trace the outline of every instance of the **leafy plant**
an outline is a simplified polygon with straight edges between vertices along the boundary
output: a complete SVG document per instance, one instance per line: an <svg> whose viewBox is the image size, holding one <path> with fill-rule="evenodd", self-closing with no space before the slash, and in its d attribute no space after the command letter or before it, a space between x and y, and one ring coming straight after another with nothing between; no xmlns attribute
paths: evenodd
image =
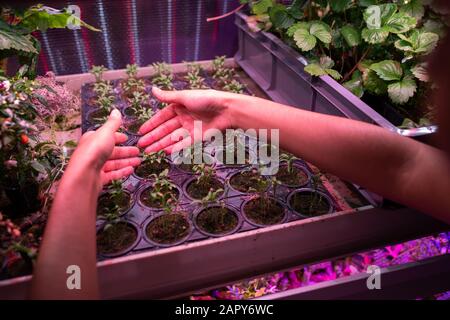
<svg viewBox="0 0 450 320"><path fill-rule="evenodd" d="M96 83L100 83L104 82L103 77L103 73L109 70L102 65L96 66L95 65L88 71L93 75L94 75Z"/></svg>
<svg viewBox="0 0 450 320"><path fill-rule="evenodd" d="M150 194L151 198L162 205L163 209L166 213L170 213L176 205L178 201L175 195L172 191L176 189L175 185L172 183L168 177L169 170L167 169L163 171L158 175L153 175L154 181L152 185L152 191Z"/></svg>
<svg viewBox="0 0 450 320"><path fill-rule="evenodd" d="M249 4L254 15L248 22L252 26L258 25L257 30L268 29L277 34L288 44L300 51L310 61L304 70L314 76L329 75L338 80L349 90L360 98L366 93L377 96L387 96L406 117L416 117L416 110L424 103L430 103L428 97L433 87L428 78L426 68L423 63L424 56L431 53L443 35L445 15L429 1L415 0L358 1L346 0L327 0L317 1L297 0L288 5L282 4L272 0L259 1L241 1ZM428 105L424 114L433 106Z"/></svg>
<svg viewBox="0 0 450 320"><path fill-rule="evenodd" d="M238 81L234 79L231 80L223 86L223 90L235 93L241 94L244 92L245 86Z"/></svg>
<svg viewBox="0 0 450 320"><path fill-rule="evenodd" d="M163 89L170 90L174 89L173 88L172 82L173 80L173 74L171 68L168 64L164 63L154 63L151 65L155 70L155 74L153 78L152 79L152 83Z"/></svg>
<svg viewBox="0 0 450 320"><path fill-rule="evenodd" d="M127 64L126 67L126 74L127 74L129 78L136 78L137 74L137 67L139 67L135 64Z"/></svg>
<svg viewBox="0 0 450 320"><path fill-rule="evenodd" d="M198 175L197 176L196 183L197 185L201 185L205 184L213 178L215 174L215 171L213 167L209 165L203 163L201 164L197 164L193 166L193 172Z"/></svg>
<svg viewBox="0 0 450 320"><path fill-rule="evenodd" d="M226 56L217 56L212 62L212 73L213 78L220 81L224 83L226 83L232 79L234 75L234 72L232 68L229 68L225 67L225 62Z"/></svg>
<svg viewBox="0 0 450 320"><path fill-rule="evenodd" d="M280 156L280 162L282 161L286 162L287 166L287 171L290 173L294 172L293 171L293 165L294 161L298 159L298 158L293 155L289 153L282 153Z"/></svg>
<svg viewBox="0 0 450 320"><path fill-rule="evenodd" d="M38 100L45 104L46 100L35 92L39 89L39 83L23 77L26 72L27 67L22 67L17 75L11 78L0 77L0 189L7 191L7 196L15 207L12 214L28 214L44 208L48 198L48 192L56 179L63 173L69 157L67 149L70 145L62 146L51 141L44 142L40 141L38 130L33 123L39 115L36 111L33 101ZM43 204L38 198L39 193L45 189Z"/></svg>
<svg viewBox="0 0 450 320"><path fill-rule="evenodd" d="M155 164L159 164L164 163L162 162L168 163L164 150L161 150L157 152L144 153L143 156L142 163L145 164L151 164L149 165Z"/></svg>
<svg viewBox="0 0 450 320"><path fill-rule="evenodd" d="M88 28L93 31L100 31L81 20L67 9L58 10L39 4L30 7L24 11L12 10L11 8L1 7L0 30L0 60L6 58L16 56L19 58L19 63L28 67L26 75L30 78L34 78L36 74L35 70L41 46L39 41L32 34L33 32L40 31L44 32L48 29L61 28L66 28L70 25L76 25Z"/></svg>
<svg viewBox="0 0 450 320"><path fill-rule="evenodd" d="M188 70L187 74L185 78L188 82L190 90L191 89L204 89L208 87L205 84L205 79L200 75L201 69L200 65L192 63L187 65Z"/></svg>

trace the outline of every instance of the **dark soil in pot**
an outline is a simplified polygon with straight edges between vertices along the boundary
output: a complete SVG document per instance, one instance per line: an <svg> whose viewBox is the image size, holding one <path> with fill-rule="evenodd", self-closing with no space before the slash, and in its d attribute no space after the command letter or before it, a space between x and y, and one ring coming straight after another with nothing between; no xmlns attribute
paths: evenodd
<svg viewBox="0 0 450 320"><path fill-rule="evenodd" d="M127 249L134 244L138 236L138 233L134 226L128 223L124 222L113 223L109 228L106 228L106 230L102 230L97 233L97 249L100 254L112 254L119 253Z"/></svg>
<svg viewBox="0 0 450 320"><path fill-rule="evenodd" d="M299 168L295 166L292 166L290 172L287 165L284 165L280 166L278 171L276 175L277 180L278 180L282 183L289 186L301 186L305 185L308 181L308 176L304 171Z"/></svg>
<svg viewBox="0 0 450 320"><path fill-rule="evenodd" d="M128 210L130 208L131 204L131 197L129 193L125 192L124 191L123 196L117 199L113 199L110 194L106 193L101 195L98 200L97 209L97 216L101 216L109 213L114 209L115 205L118 205L120 209L120 212L124 212Z"/></svg>
<svg viewBox="0 0 450 320"><path fill-rule="evenodd" d="M193 168L196 164L192 163L189 164L187 163L180 163L182 164L178 164L177 167L186 172L190 173L194 173ZM206 154L203 154L203 159L202 163L206 163L204 161L207 156L208 160L209 165L210 164L213 162L212 157ZM192 162L194 161L194 158L192 158L191 161Z"/></svg>
<svg viewBox="0 0 450 320"><path fill-rule="evenodd" d="M103 123L103 118L109 116L109 111L105 109L102 108L102 109L95 110L88 114L88 120L89 122L94 124L99 123Z"/></svg>
<svg viewBox="0 0 450 320"><path fill-rule="evenodd" d="M266 189L262 186L257 184L260 179L264 179L258 172L257 170L246 170L238 173L232 176L230 180L230 185L236 190L243 192L249 192L251 188L256 189L257 192L263 191Z"/></svg>
<svg viewBox="0 0 450 320"><path fill-rule="evenodd" d="M148 179L153 174L159 175L161 172L167 169L170 169L170 165L169 163L165 161L161 161L161 163L159 163L153 162L155 163L144 162L139 166L135 169L135 174L139 177L144 179Z"/></svg>
<svg viewBox="0 0 450 320"><path fill-rule="evenodd" d="M170 244L176 243L181 241L189 235L190 231L190 225L188 221L182 214L176 213L172 213L168 214L164 214L153 219L147 226L145 231L148 238L152 241L156 243L165 245Z"/></svg>
<svg viewBox="0 0 450 320"><path fill-rule="evenodd" d="M153 193L152 186L151 186L143 190L143 191L140 196L140 201L147 207L160 209L164 207L165 203L163 203L159 200L155 199L151 196L152 191ZM173 189L165 191L164 192L165 194L170 193L172 194L173 198L178 199L180 195L178 190L177 188L173 188Z"/></svg>
<svg viewBox="0 0 450 320"><path fill-rule="evenodd" d="M186 190L189 196L194 199L200 200L207 196L210 190L215 191L221 188L224 189L224 187L223 183L219 180L215 178L211 178L209 179L204 179L199 183L198 184L196 179L189 183Z"/></svg>
<svg viewBox="0 0 450 320"><path fill-rule="evenodd" d="M126 107L123 111L124 115L129 118L133 118L136 117L136 113L135 109L134 109L131 107Z"/></svg>
<svg viewBox="0 0 450 320"><path fill-rule="evenodd" d="M307 216L317 216L321 215L326 214L330 211L330 204L327 199L322 194L311 191L301 191L293 194L289 201L291 208L298 213Z"/></svg>
<svg viewBox="0 0 450 320"><path fill-rule="evenodd" d="M230 232L236 228L239 222L238 216L231 210L225 207L210 207L203 210L197 215L196 219L196 223L198 227L203 231L207 233L217 235L226 234Z"/></svg>
<svg viewBox="0 0 450 320"><path fill-rule="evenodd" d="M285 215L285 211L281 204L274 199L269 197L262 198L258 197L247 202L244 207L243 210L248 220L258 225L273 225L281 222Z"/></svg>
<svg viewBox="0 0 450 320"><path fill-rule="evenodd" d="M138 119L136 119L134 120L128 121L125 125L126 131L134 135L139 135L139 131L140 127L146 122Z"/></svg>

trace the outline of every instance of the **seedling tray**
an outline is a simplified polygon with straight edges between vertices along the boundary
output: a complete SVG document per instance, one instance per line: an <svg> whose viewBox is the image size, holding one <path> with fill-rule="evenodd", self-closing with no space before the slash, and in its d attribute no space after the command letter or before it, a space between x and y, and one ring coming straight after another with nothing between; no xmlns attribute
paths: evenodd
<svg viewBox="0 0 450 320"><path fill-rule="evenodd" d="M142 235L131 250L116 257L99 256L98 268L101 296L106 299L125 298L162 298L185 296L191 292L221 285L279 270L285 270L302 264L311 263L418 237L449 229L447 225L441 223L419 212L406 208L377 208L370 204L363 192L327 173L322 181L323 190L333 201L333 213L307 218L298 217L291 210L283 223L265 227L259 227L249 223L240 215L240 227L231 234L219 237L208 236L195 230L184 243L168 247L152 245ZM27 297L32 276L24 276L0 282L0 299L22 299ZM133 223L140 231L147 221L158 213L136 204L122 219ZM83 84L94 81L90 73L58 77L72 90L81 92ZM266 93L242 71L238 70L239 80L246 84L249 93L266 98ZM125 181L125 187L137 196L139 188L152 181L143 181L132 176ZM170 174L181 189L189 177L172 165ZM247 194L229 194L230 200L229 205L238 212ZM234 172L245 168L224 168L217 165L218 176L226 181ZM105 72L104 79L116 80L127 77L123 69ZM289 193L296 188L280 188L277 196L285 205ZM154 72L152 67L138 69L138 77L150 78ZM314 174L317 169L299 159L295 164ZM187 200L183 193L184 203L194 218L198 208ZM172 65L175 73L185 73L185 64ZM228 66L238 67L232 59L227 59ZM211 61L199 62L207 69ZM101 227L102 221L98 221L97 228Z"/></svg>
<svg viewBox="0 0 450 320"><path fill-rule="evenodd" d="M191 229L187 237L172 244L157 244L146 236L146 227L154 219L163 214L162 210L145 206L140 199L141 192L152 187L152 179L146 179L134 174L124 181L124 189L131 194L132 205L121 217L122 221L127 222L137 230L137 240L128 248L119 252L105 255L99 254L99 260L103 260L108 258L134 254L143 251L154 250L219 236L210 234L197 227L196 217L205 207L195 202L186 191L188 184L196 180L196 174L183 171L180 167L171 162L170 157L165 157L170 166L168 177L175 185L179 193L179 209L187 213ZM218 179L224 183L226 197L221 200L225 202L225 207L231 210L238 216L238 226L226 235L267 227L251 221L245 214L243 207L247 201L251 200L255 193L246 193L235 190L230 184L231 177L240 172L252 169L252 165L228 165L219 163L213 151L206 144L205 151L214 161L213 165ZM271 186L266 192L272 195L282 207L284 211L284 216L279 223L288 223L292 221L308 218L291 209L288 199L296 192L315 189L310 179L314 174L311 167L305 162L299 159L294 161L293 166L307 175L307 182L295 187L283 185L276 188L276 193ZM99 126L90 121L89 114L100 109L92 103L94 95L91 82L81 87L82 107L82 132L94 130ZM124 111L130 104L124 96L120 85L121 79L111 81L114 87L115 106L122 112L125 124L129 119ZM351 207L341 201L341 207L334 199L334 197L323 184L317 190L329 203L330 207L329 214ZM142 78L146 84L145 92L150 95L150 106L156 114L159 110L159 101L151 94L152 84L150 76ZM247 151L256 158L258 142L255 137L245 136ZM184 74L174 74L174 89L181 90L188 88L188 83L182 80ZM201 74L205 79L205 84L211 88L215 88L215 81L206 69ZM139 137L124 130L129 138L125 145L135 145ZM101 218L97 220L97 229L100 233L106 221ZM247 86L243 93L250 95L256 95ZM236 69L236 79L244 85L245 80L240 79L238 69ZM370 204L368 202L363 202L361 206Z"/></svg>
<svg viewBox="0 0 450 320"><path fill-rule="evenodd" d="M235 20L239 34L239 47L235 57L236 62L244 69L261 88L269 96L275 101L308 110L362 121L378 125L401 135L429 141L430 136L437 131L437 126L428 126L419 128L405 129L399 128L404 118L397 112L393 106L381 99L375 98L361 100L329 76L312 77L303 70L308 63L305 58L274 35L263 31L256 33L251 31L246 23L247 15L241 12L237 12Z"/></svg>

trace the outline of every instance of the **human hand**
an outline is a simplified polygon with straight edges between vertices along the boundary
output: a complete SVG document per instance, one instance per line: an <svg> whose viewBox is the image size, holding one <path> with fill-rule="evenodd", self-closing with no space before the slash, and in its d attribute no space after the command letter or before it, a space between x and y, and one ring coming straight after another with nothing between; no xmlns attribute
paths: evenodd
<svg viewBox="0 0 450 320"><path fill-rule="evenodd" d="M138 146L145 149L146 153L163 150L167 153L182 149L192 143L193 132L194 128L194 121L202 121L202 128L204 132L209 129L215 129L222 130L233 127L233 121L231 113L227 105L227 101L242 96L240 95L213 90L193 90L171 91L163 91L156 87L153 87L153 95L162 102L171 103L167 107L163 109L141 126L140 131L143 135L138 142ZM182 136L184 132L189 132L190 136L185 136L183 140L179 141L173 141L172 134Z"/></svg>
<svg viewBox="0 0 450 320"><path fill-rule="evenodd" d="M107 184L112 180L116 180L127 176L133 173L133 167L138 166L141 161L139 157L139 150L137 147L121 146L115 146L128 140L125 134L116 132L121 127L122 119L120 112L115 108L111 113L107 122L95 131L90 131L84 134L81 138L77 148L71 158L70 163L74 166L88 167L93 169L100 174L100 179L101 185Z"/></svg>

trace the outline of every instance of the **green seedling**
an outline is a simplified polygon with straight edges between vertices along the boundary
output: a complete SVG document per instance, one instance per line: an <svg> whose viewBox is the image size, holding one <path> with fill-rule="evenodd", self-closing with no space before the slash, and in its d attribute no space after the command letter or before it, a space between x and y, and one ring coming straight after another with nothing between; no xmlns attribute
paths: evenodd
<svg viewBox="0 0 450 320"><path fill-rule="evenodd" d="M99 66L93 66L91 70L90 69L90 73L94 75L96 82L103 82L103 73L109 69L106 68L102 65Z"/></svg>

